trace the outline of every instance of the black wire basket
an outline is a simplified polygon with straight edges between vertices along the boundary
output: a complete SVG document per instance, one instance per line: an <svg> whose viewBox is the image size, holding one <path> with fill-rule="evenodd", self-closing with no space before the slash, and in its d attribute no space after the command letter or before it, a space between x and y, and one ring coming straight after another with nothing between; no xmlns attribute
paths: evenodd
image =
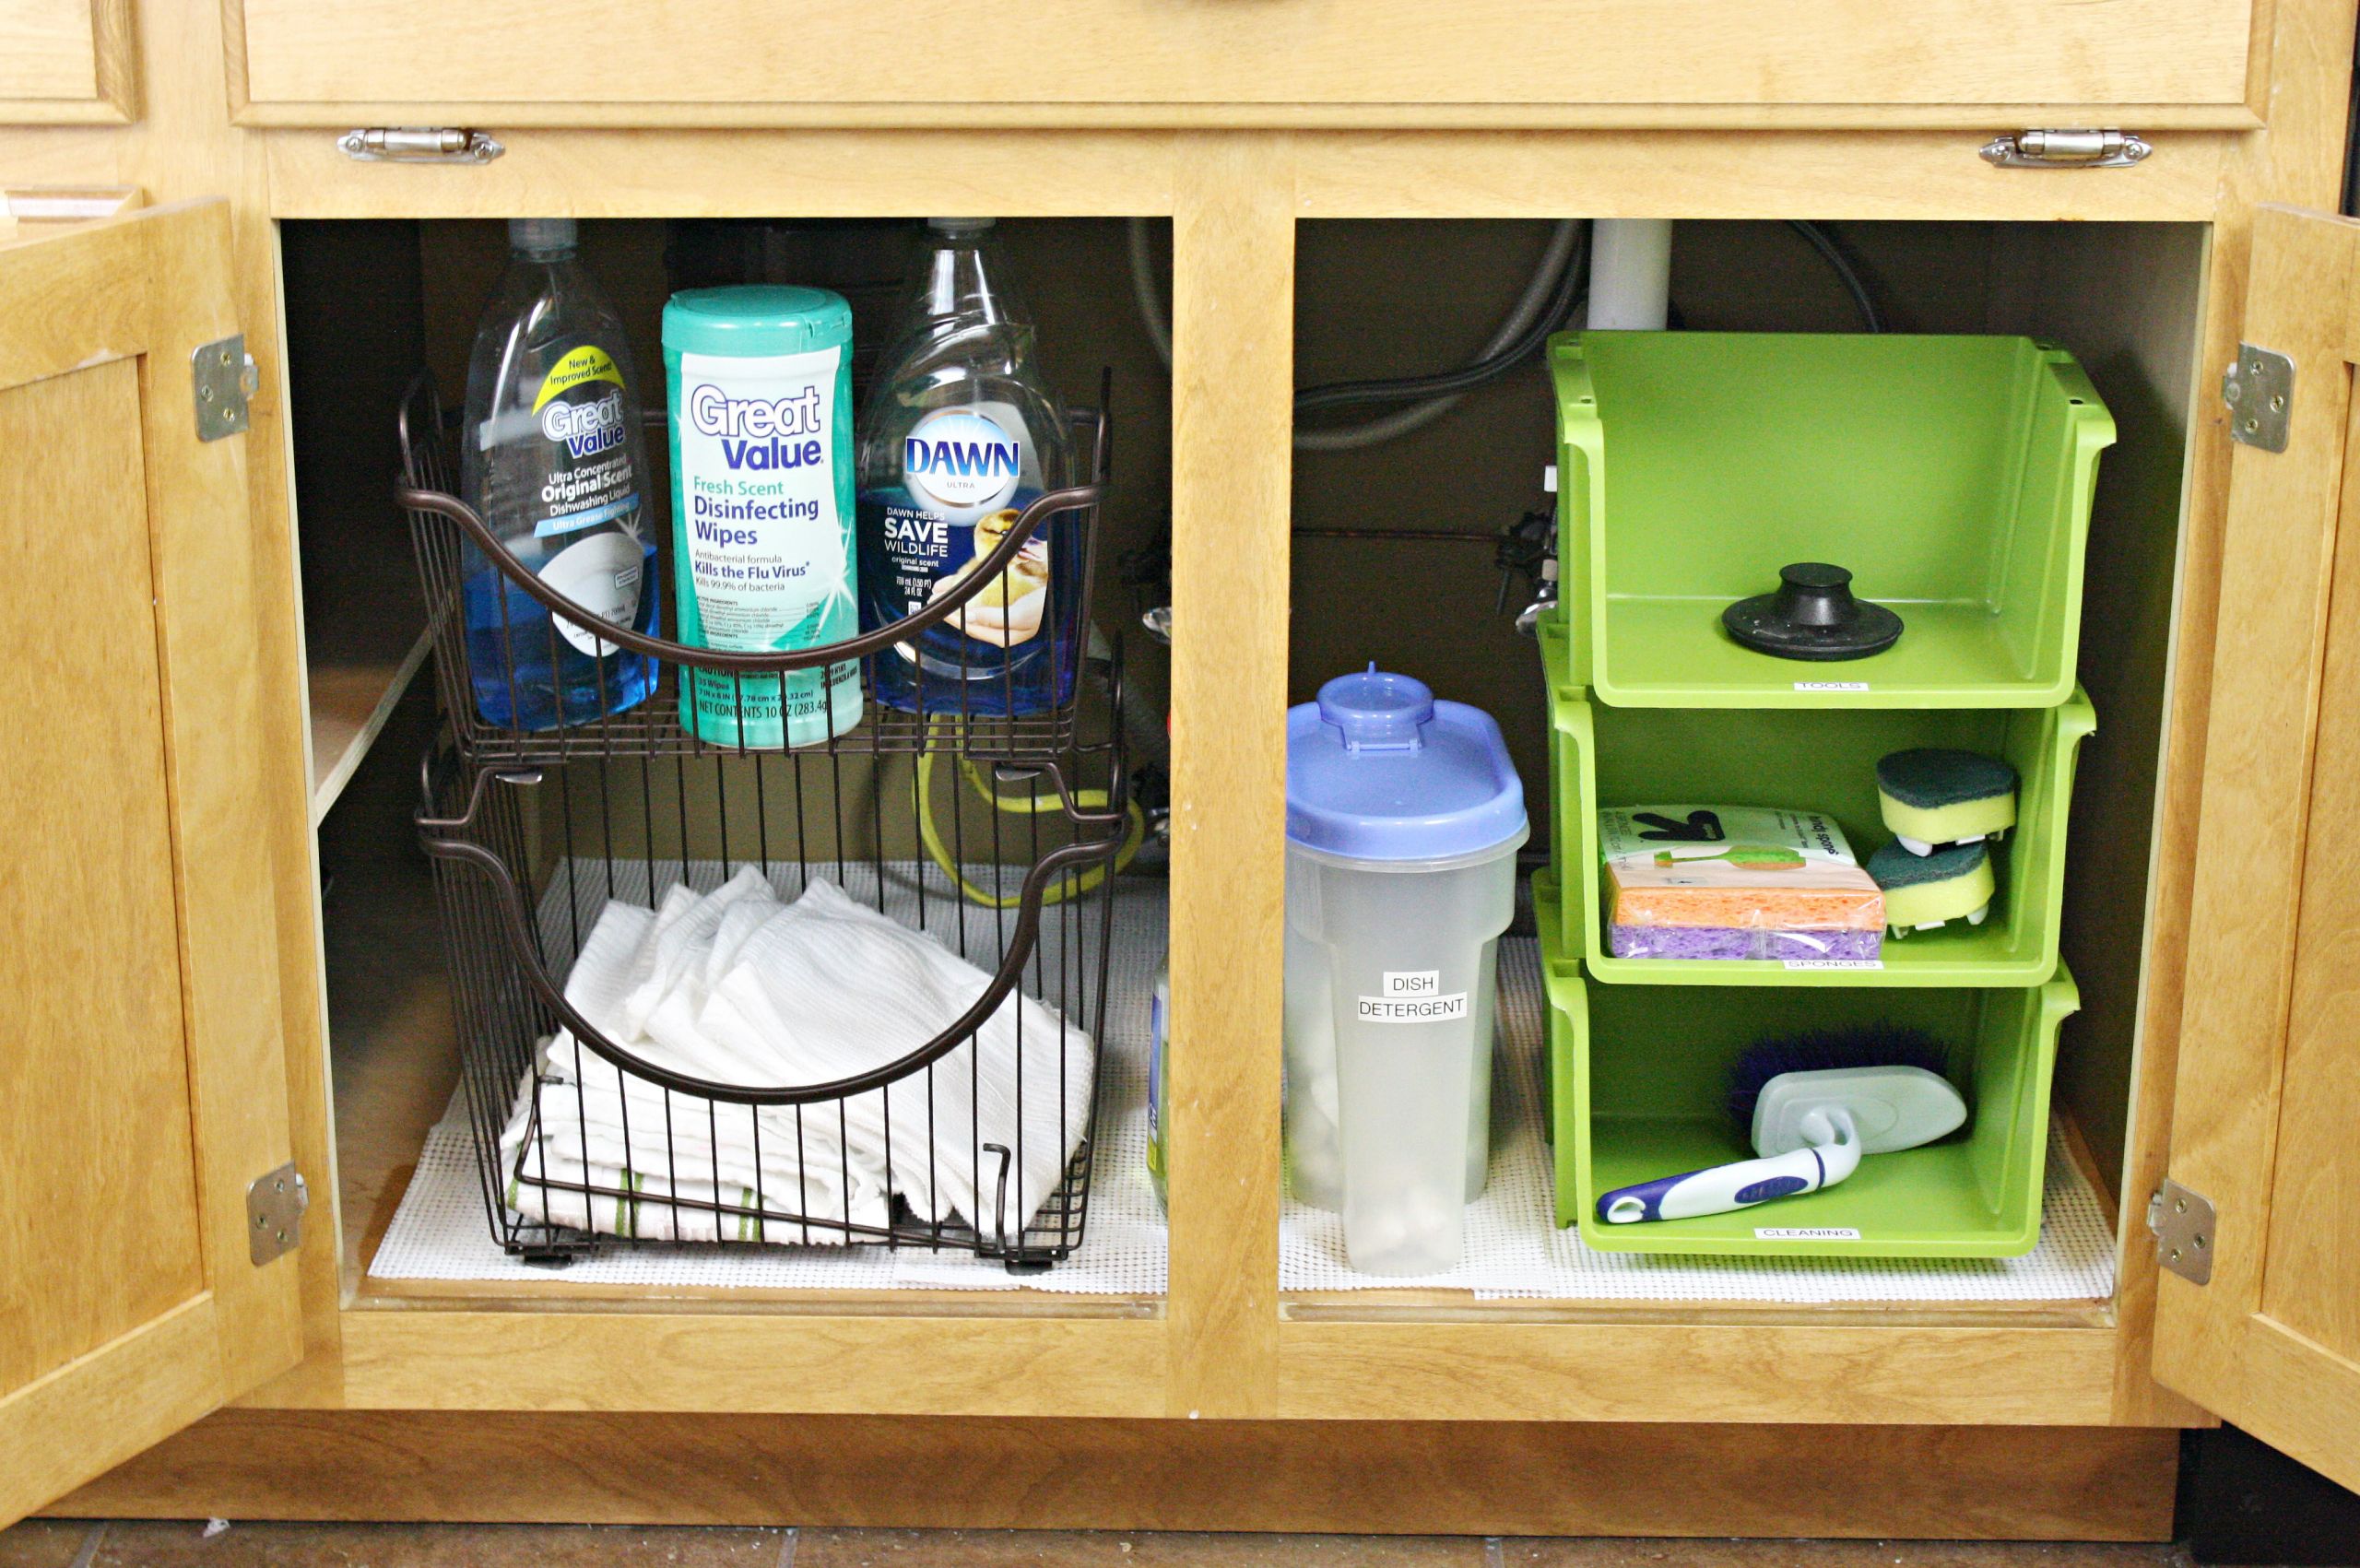
<svg viewBox="0 0 2360 1568"><path fill-rule="evenodd" d="M609 625L540 584L449 490L442 415L423 378L403 407L404 482L442 674L447 736L422 768L421 842L434 862L472 1138L493 1236L509 1253L556 1263L606 1247L655 1244L881 1245L968 1252L1023 1271L1048 1267L1081 1243L1090 1183L1109 958L1113 876L1140 821L1126 796L1119 642L1078 659L1072 701L1014 719L965 705L908 713L871 705L857 729L795 750L714 745L681 726L677 694L684 671L749 682L854 659L900 658L892 644L957 612L965 596L949 596L896 626L819 649L737 654L687 647ZM469 546L552 613L659 663L656 692L635 708L532 733L487 725L474 704L458 588ZM1038 498L972 576L979 588L1042 526L1093 528L1109 444L1103 417L1080 417L1097 481ZM664 929L704 942L670 969ZM1087 585L1075 631L1088 636Z"/></svg>
<svg viewBox="0 0 2360 1568"><path fill-rule="evenodd" d="M1044 492L1027 504L959 584L901 620L820 649L787 654L695 647L614 624L565 596L515 558L460 495L449 449L453 432L430 375L421 372L406 395L398 416L403 470L395 496L409 520L443 701L460 752L472 763L500 766L592 757L742 754L761 748L703 737L681 722L680 682L695 679L725 711L721 729L743 737L746 715L778 702L782 678L800 671L856 670L864 713L858 725L803 749L857 755L915 753L947 747L990 757L1056 756L1077 745L1078 670L1089 650L1100 508L1112 460L1108 377L1102 377L1100 409L1070 412L1075 451L1086 454L1091 482ZM968 625L969 607L1038 541L1050 559L1079 567L1037 631L1032 663L1051 672L1053 701L1019 690L1015 662L962 635L928 639L928 672L905 707L877 699L886 664L908 665L920 638ZM631 666L653 660L655 674L646 696L629 706L600 700L573 713L544 690L534 699L535 672L588 663L584 682L598 698L621 690ZM549 725L530 729L493 721L478 699L490 690L511 715L548 702ZM496 611L473 627L468 581L494 574ZM522 598L548 612L520 623L510 607ZM662 579L668 551L658 528L655 578Z"/></svg>

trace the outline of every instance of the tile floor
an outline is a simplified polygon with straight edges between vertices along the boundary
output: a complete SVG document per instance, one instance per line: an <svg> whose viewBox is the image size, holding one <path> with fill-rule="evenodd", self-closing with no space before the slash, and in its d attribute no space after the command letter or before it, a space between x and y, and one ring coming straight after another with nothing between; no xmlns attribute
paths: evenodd
<svg viewBox="0 0 2360 1568"><path fill-rule="evenodd" d="M0 1568L2193 1568L2186 1553L2174 1547L1931 1542L1677 1540L1166 1533L326 1524L247 1524L207 1529L197 1523L33 1521L0 1532Z"/></svg>

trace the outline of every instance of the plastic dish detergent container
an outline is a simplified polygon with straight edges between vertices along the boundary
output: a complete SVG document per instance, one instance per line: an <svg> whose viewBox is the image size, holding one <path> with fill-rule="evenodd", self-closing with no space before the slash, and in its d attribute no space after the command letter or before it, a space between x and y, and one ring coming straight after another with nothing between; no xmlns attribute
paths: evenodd
<svg viewBox="0 0 2360 1568"><path fill-rule="evenodd" d="M1522 789L1495 722L1479 708L1435 699L1421 681L1371 669L1334 679L1289 714L1285 986L1288 1158L1299 1197L1340 1209L1351 1267L1392 1277L1438 1274L1456 1267L1462 1252L1465 1201L1481 1191L1485 1162L1496 942L1513 916L1516 851L1528 838Z"/></svg>

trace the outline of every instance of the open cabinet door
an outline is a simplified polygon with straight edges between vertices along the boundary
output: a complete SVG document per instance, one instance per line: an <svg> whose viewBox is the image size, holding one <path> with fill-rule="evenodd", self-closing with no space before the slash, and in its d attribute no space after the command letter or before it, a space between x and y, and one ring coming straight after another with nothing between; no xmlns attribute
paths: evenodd
<svg viewBox="0 0 2360 1568"><path fill-rule="evenodd" d="M2151 1208L2162 1260L2154 1367L2159 1381L2348 1487L2360 1488L2360 417L2353 369L2360 360L2360 222L2271 207L2257 214L2248 293L2229 419L2239 434L2232 467L2167 1187Z"/></svg>
<svg viewBox="0 0 2360 1568"><path fill-rule="evenodd" d="M0 1526L48 1502L294 1362L301 1351L294 1259L276 1256L302 1189L292 1171L266 828L257 810L255 584L228 208L218 202L157 210L0 247L0 556L9 570L7 671L0 690Z"/></svg>

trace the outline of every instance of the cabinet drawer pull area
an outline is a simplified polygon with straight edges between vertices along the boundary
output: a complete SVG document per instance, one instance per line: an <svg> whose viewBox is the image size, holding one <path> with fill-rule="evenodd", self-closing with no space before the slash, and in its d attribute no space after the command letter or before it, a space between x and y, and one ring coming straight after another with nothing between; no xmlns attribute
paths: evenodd
<svg viewBox="0 0 2360 1568"><path fill-rule="evenodd" d="M504 155L504 145L486 133L452 127L357 127L338 137L337 147L353 160L417 163L486 164Z"/></svg>
<svg viewBox="0 0 2360 1568"><path fill-rule="evenodd" d="M2152 144L2140 136L2117 129L2031 129L1998 136L1980 148L1980 156L1993 166L2009 169L2055 169L2128 168L2143 160L2154 151Z"/></svg>

